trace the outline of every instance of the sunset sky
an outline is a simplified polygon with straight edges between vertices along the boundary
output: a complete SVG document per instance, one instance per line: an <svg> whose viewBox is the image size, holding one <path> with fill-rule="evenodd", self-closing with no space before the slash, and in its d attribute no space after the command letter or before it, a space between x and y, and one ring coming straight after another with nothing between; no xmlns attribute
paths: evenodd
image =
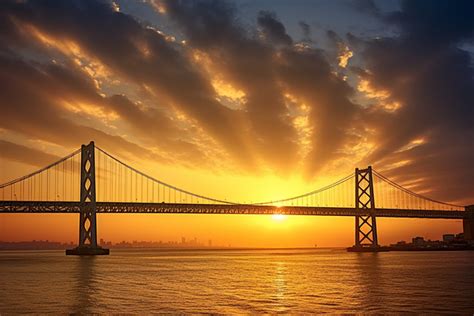
<svg viewBox="0 0 474 316"><path fill-rule="evenodd" d="M2 0L0 6L0 182L5 182L40 168L94 140L97 145L146 173L181 188L200 194L245 202L277 199L313 190L369 165L412 190L439 200L465 205L474 203L474 1L388 1L354 0L164 1L16 1ZM220 215L119 215L99 215L98 236L107 240L178 240L183 236L224 245L245 246L347 246L353 244L354 218L290 216L281 220L266 216ZM43 239L77 242L78 215L34 215L0 214L0 241ZM461 221L399 219L378 219L380 243L389 243L419 235L431 238L462 231Z"/></svg>

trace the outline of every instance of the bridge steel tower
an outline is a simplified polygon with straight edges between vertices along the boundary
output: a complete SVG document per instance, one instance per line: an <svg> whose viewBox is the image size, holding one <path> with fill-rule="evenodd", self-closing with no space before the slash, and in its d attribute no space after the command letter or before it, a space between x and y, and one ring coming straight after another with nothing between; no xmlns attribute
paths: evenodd
<svg viewBox="0 0 474 316"><path fill-rule="evenodd" d="M355 210L361 214L355 216L355 245L347 250L349 251L362 252L368 252L381 251L382 249L378 244L376 220L375 201L373 179L371 165L366 169L355 169Z"/></svg>
<svg viewBox="0 0 474 316"><path fill-rule="evenodd" d="M96 211L96 196L95 161L95 149L94 142L91 142L87 145L82 145L81 150L81 163L80 168L81 172L80 193L80 208L79 231L79 244L76 248L66 250L66 255L105 255L109 254L109 249L104 249L97 245L97 234Z"/></svg>
<svg viewBox="0 0 474 316"><path fill-rule="evenodd" d="M463 220L463 225L464 239L470 243L470 244L474 245L474 205L470 205L465 207L465 212L466 212L465 216Z"/></svg>

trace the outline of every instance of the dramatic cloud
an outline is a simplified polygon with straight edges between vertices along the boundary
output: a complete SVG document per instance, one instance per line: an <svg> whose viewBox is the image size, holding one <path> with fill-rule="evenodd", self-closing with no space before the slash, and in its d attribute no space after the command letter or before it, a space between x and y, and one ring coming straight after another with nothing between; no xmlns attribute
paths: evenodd
<svg viewBox="0 0 474 316"><path fill-rule="evenodd" d="M151 155L146 150L119 137L110 135L97 128L91 126L95 124L90 121L90 126L84 125L79 125L69 118L70 112L67 107L71 104L86 104L84 111L92 111L100 121L110 115L105 108L100 106L102 101L100 96L95 94L92 83L83 81L81 77L76 76L77 72L72 72L62 67L52 64L45 66L28 64L22 60L5 56L0 56L0 84L4 90L0 95L0 107L2 114L1 127L10 130L26 135L32 139L40 139L71 148L75 148L82 143L87 143L93 139L105 146L117 147L120 151L124 151L138 155L143 154ZM93 102L93 107L87 107L88 102ZM81 106L77 105L76 111L81 111Z"/></svg>
<svg viewBox="0 0 474 316"><path fill-rule="evenodd" d="M211 64L211 76L220 77L245 93L245 100L242 111L250 129L250 136L247 140L250 144L253 154L260 154L259 158L285 172L285 167L294 163L294 159L297 149L295 142L296 131L292 125L281 88L276 80L273 62L275 55L275 50L265 39L262 41L248 33L238 22L235 13L234 8L224 1L168 1L159 3L166 8L166 14L170 15L178 24L189 40L189 45L202 52L207 56ZM265 31L272 42L276 37L286 35L283 26L278 22L272 23L272 17L267 14L264 22L266 26ZM270 25L279 25L278 31L269 29ZM275 35L275 31L282 34Z"/></svg>
<svg viewBox="0 0 474 316"><path fill-rule="evenodd" d="M160 102L179 109L192 119L196 120L217 139L221 141L221 145L236 153L245 153L245 146L242 145L236 124L240 120L228 108L221 106L215 101L212 87L177 50L174 43L168 42L165 36L154 30L141 25L131 17L117 12L108 4L93 1L85 3L79 1L66 3L51 3L47 1L19 3L3 3L5 19L10 21L21 30L34 31L34 35L46 44L61 47L62 43L67 43L81 54L95 58L108 69L140 86L148 88L159 97ZM156 125L160 121L156 121L148 126L142 122L142 128L157 131ZM46 137L50 140L63 135L51 133ZM103 137L97 138L94 134L86 133L82 137L94 137L99 142ZM50 112L46 118L52 120L59 114ZM131 115L132 125L137 126L137 119ZM41 113L46 113L39 104L35 106ZM23 107L28 107L30 102L23 101ZM42 117L35 118L40 126ZM43 126L50 126L45 120ZM69 134L77 143L78 139ZM81 21L89 20L87 25ZM123 110L123 106L114 108ZM159 135L165 139L168 135ZM151 111L155 115L158 111Z"/></svg>
<svg viewBox="0 0 474 316"><path fill-rule="evenodd" d="M310 25L303 21L301 21L300 20L299 25L303 33L303 40L306 41L311 41L311 29Z"/></svg>
<svg viewBox="0 0 474 316"><path fill-rule="evenodd" d="M472 164L474 157L473 143L474 135L474 74L470 53L460 48L462 43L473 39L474 25L474 3L470 1L457 1L455 5L450 1L438 1L431 3L415 1L403 1L400 12L393 13L385 17L386 23L393 23L401 30L398 36L366 41L365 49L363 53L366 69L361 76L364 80L368 80L375 90L385 91L390 100L400 104L400 108L391 113L381 113L374 111L371 123L377 131L377 148L368 159L375 162L392 159L396 153L406 164L395 168L389 173L394 176L398 174L405 180L416 178L424 179L424 187L433 187L437 196L454 199L469 195L474 195L474 186L468 182L474 175ZM420 147L410 150L405 149L410 145Z"/></svg>
<svg viewBox="0 0 474 316"><path fill-rule="evenodd" d="M38 167L43 167L55 161L59 160L60 157L53 155L45 153L43 151L32 149L28 147L21 145L2 140L0 140L0 150L2 153L2 158L9 159Z"/></svg>
<svg viewBox="0 0 474 316"><path fill-rule="evenodd" d="M358 16L369 14L381 27L378 35L370 24L368 33L352 31L345 36L337 27L318 27L319 23L300 16L292 26L282 13L260 8L251 16L243 18L239 6L227 1L199 0L194 1L158 0L130 5L147 6L150 20L120 10L119 4L107 1L7 1L0 2L0 126L3 138L1 146L7 158L37 165L54 156L38 156L37 162L27 157L34 150L14 143L14 139L50 142L68 150L93 139L101 146L128 157L197 168L256 174L269 173L285 177L296 173L310 180L325 173L339 174L356 166L373 165L405 184L443 199L457 201L474 194L472 162L474 158L474 77L471 52L465 46L473 43L474 9L471 1L402 2L399 11L387 11L382 2L357 1L343 7ZM159 28L166 24L165 32Z"/></svg>
<svg viewBox="0 0 474 316"><path fill-rule="evenodd" d="M352 90L331 71L331 66L320 51L303 45L292 45L293 41L287 33L283 24L279 21L274 13L260 11L257 20L262 36L254 35L239 24L233 7L222 1L160 1L156 6L165 9L166 14L176 21L190 40L189 44L209 54L214 69L233 85L244 91L246 95L245 113L252 126L252 133L257 139L257 148L267 161L274 162L281 171L290 163L295 163L295 155L302 152L304 161L311 176L331 159L336 156L341 148L356 107L347 99ZM306 148L302 148L301 143L309 142ZM292 100L294 104L289 105L288 99ZM344 117L342 121L338 123L340 117Z"/></svg>
<svg viewBox="0 0 474 316"><path fill-rule="evenodd" d="M271 12L265 11L261 11L258 16L257 21L262 30L263 36L270 41L278 45L291 45L293 42L290 36L286 32L284 25L279 21L277 19L275 14Z"/></svg>
<svg viewBox="0 0 474 316"><path fill-rule="evenodd" d="M380 16L380 10L377 6L373 0L356 0L351 2L351 3L357 11L358 10L362 12L365 12L375 16Z"/></svg>

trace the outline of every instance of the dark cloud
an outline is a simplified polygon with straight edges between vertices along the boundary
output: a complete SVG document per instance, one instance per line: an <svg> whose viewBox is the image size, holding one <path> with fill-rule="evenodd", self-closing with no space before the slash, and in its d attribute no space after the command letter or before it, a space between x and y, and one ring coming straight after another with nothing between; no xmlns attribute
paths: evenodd
<svg viewBox="0 0 474 316"><path fill-rule="evenodd" d="M404 153L404 157L410 163L393 171L393 175L401 175L406 180L413 178L423 178L425 187L434 186L437 191L437 196L450 196L474 195L474 187L467 184L474 175L472 164L474 157L473 145L474 125L474 75L470 54L459 47L462 41L472 39L474 27L474 3L470 1L457 1L455 5L450 1L438 1L430 3L418 1L403 1L401 11L390 15L385 19L390 23L396 23L400 31L399 36L367 41L363 55L367 69L365 77L378 89L388 91L391 95L390 100L399 102L403 107L391 114L380 114L378 110L372 112L372 126L377 129L377 148L367 160L374 162L387 160L415 139L426 138L426 144L420 145L420 149Z"/></svg>
<svg viewBox="0 0 474 316"><path fill-rule="evenodd" d="M380 10L377 6L373 0L354 0L350 2L353 7L357 10L361 12L370 14L371 15L379 17L381 14Z"/></svg>
<svg viewBox="0 0 474 316"><path fill-rule="evenodd" d="M186 161L192 158L196 161L205 162L205 155L193 144L180 141L178 138L186 134L184 130L179 130L165 114L156 109L143 110L124 96L113 96L109 98L105 98L98 94L94 82L80 69L71 64L65 65L46 63L28 62L10 54L1 53L0 58L0 84L6 91L0 95L0 108L4 119L0 124L3 128L24 134L33 139L43 140L70 148L78 146L91 140L96 140L98 145L107 148L117 148L116 152L123 152L127 154L162 161L167 161L164 157L160 157L141 147L131 143L118 136L111 135L99 129L93 128L95 122L88 122L85 126L71 120L72 113L64 107L66 102L70 102L73 107L78 103L91 104L96 110L100 109L104 115L118 114L122 121L133 127L134 133L153 140L153 144L159 144L162 152L173 153L173 158L168 161L177 161L179 157ZM26 158L19 156L20 161Z"/></svg>
<svg viewBox="0 0 474 316"><path fill-rule="evenodd" d="M347 140L349 129L354 126L355 115L359 110L358 106L352 103L349 99L353 92L352 88L345 82L333 74L330 66L321 51L310 49L302 51L286 50L282 56L282 62L278 66L278 70L288 89L310 106L309 118L313 129L311 151L307 158L311 162L308 166L308 172L312 175L324 168L330 161L341 157L343 146Z"/></svg>
<svg viewBox="0 0 474 316"><path fill-rule="evenodd" d="M326 36L329 44L327 49L326 50L326 55L333 60L336 61L341 54L344 53L344 49L346 48L346 45L341 37L337 33L332 30L327 30L326 32Z"/></svg>
<svg viewBox="0 0 474 316"><path fill-rule="evenodd" d="M69 112L64 106L64 102L91 101L99 103L101 97L91 92L87 93L92 87L92 83L85 81L83 77L78 76L79 72L70 71L64 68L54 64L45 65L28 63L23 60L0 55L0 84L4 90L0 95L0 110L2 114L1 127L5 129L21 133L32 139L44 140L69 148L75 148L92 140L96 140L100 145L117 147L119 151L147 156L151 158L158 158L149 151L118 136L108 134L96 128L76 123L68 118Z"/></svg>
<svg viewBox="0 0 474 316"><path fill-rule="evenodd" d="M60 159L60 157L46 153L40 150L35 149L3 140L0 140L0 150L2 158L23 163L39 167L43 167L56 161Z"/></svg>
<svg viewBox="0 0 474 316"><path fill-rule="evenodd" d="M0 97L0 108L6 120L0 124L4 128L27 135L29 138L43 140L67 147L75 147L94 139L99 147L112 148L114 152L164 162L174 162L181 161L185 165L191 160L202 165L207 163L206 155L193 144L179 139L187 132L177 128L168 116L156 109L144 110L124 96L117 95L105 98L98 94L92 81L78 69L71 65L67 68L53 64L39 64L33 65L18 59L0 58L0 62L3 70L0 75L0 84L9 90ZM107 116L115 113L119 115L121 121L132 127L135 136L145 138L155 145L159 144L163 157L155 154L141 146L133 144L119 136L109 134L93 127L93 121L87 126L76 123L68 118L71 114L64 107L63 102L83 102L92 104L97 109L101 109ZM18 156L21 162L26 157ZM11 74L14 68L15 74ZM35 159L33 155L30 160Z"/></svg>
<svg viewBox="0 0 474 316"><path fill-rule="evenodd" d="M286 32L285 28L275 15L267 12L260 12L257 21L265 36L263 41L251 36L252 32L245 32L234 15L236 10L222 1L161 1L166 7L167 14L175 20L190 40L190 44L210 54L218 69L224 73L226 78L246 93L246 113L252 127L252 134L257 140L259 150L263 155L278 162L278 169L285 170L293 163L298 149L295 143L297 138L295 129L291 124L290 111L285 103L284 95L289 92L309 106L309 127L312 131L311 140L311 153L305 159L311 177L337 155L341 147L355 110L355 106L347 99L352 90L332 73L329 63L320 51L309 48L291 47L292 40ZM337 121L343 117L342 123Z"/></svg>
<svg viewBox="0 0 474 316"><path fill-rule="evenodd" d="M74 1L66 2L47 1L19 2L2 2L2 10L7 16L12 17L24 25L32 25L59 41L73 40L89 55L96 58L119 75L139 85L146 85L156 93L163 103L184 112L190 119L194 120L235 157L236 160L247 166L252 163L239 154L245 154L247 149L239 131L239 115L234 111L219 104L215 99L215 93L211 85L179 50L178 45L170 41L156 30L145 27L132 17L113 10L110 3L99 1Z"/></svg>
<svg viewBox="0 0 474 316"><path fill-rule="evenodd" d="M293 42L291 38L286 32L284 25L277 19L275 13L267 11L260 11L258 15L257 20L259 26L265 38L277 45L292 45Z"/></svg>
<svg viewBox="0 0 474 316"><path fill-rule="evenodd" d="M302 31L303 35L303 40L309 42L311 41L311 28L309 24L303 21L300 21L298 24Z"/></svg>
<svg viewBox="0 0 474 316"><path fill-rule="evenodd" d="M474 35L474 2L467 0L456 1L454 6L452 1L445 0L437 1L431 4L420 1L409 1L405 0L401 2L401 11L396 12L391 14L386 17L387 21L398 24L401 30L401 36L404 40L408 41L412 40L424 45L430 45L455 44L462 40L470 38Z"/></svg>
<svg viewBox="0 0 474 316"><path fill-rule="evenodd" d="M459 203L466 205L472 204L472 197L474 193L474 189L470 182L473 174L471 170L474 156L470 150L474 136L474 131L467 131L462 135L454 135L450 133L445 134L441 130L430 134L426 144L398 152L392 153L384 158L380 166L387 166L389 169L383 172L387 176L400 182L406 185L410 185L410 189L441 200L449 202ZM400 166L396 165L401 161L410 161ZM389 167L393 163L397 167Z"/></svg>
<svg viewBox="0 0 474 316"><path fill-rule="evenodd" d="M287 172L294 161L297 150L295 141L296 133L289 117L289 113L284 101L283 93L276 80L272 62L275 57L275 51L272 46L255 38L241 26L235 15L235 8L226 1L160 1L166 8L167 14L175 21L189 40L189 45L203 51L210 56L216 71L235 86L245 92L244 116L250 127L248 138L253 148L253 152L259 154L259 158L275 169Z"/></svg>
<svg viewBox="0 0 474 316"><path fill-rule="evenodd" d="M145 27L132 17L115 11L105 2L61 2L39 1L19 3L5 1L3 13L15 26L12 31L32 26L56 41L72 41L87 55L98 60L120 77L136 84L150 88L160 103L183 112L190 120L202 128L246 168L259 164L281 172L290 172L297 161L299 151L297 133L293 120L299 109L289 104L286 95L291 94L309 107L310 153L305 160L312 175L332 159L339 155L356 108L348 99L351 89L333 74L329 63L319 51L308 48L292 47L293 42L274 13L260 12L257 18L258 25L264 35L264 40L240 24L233 5L223 1L165 1L167 15L175 21L184 33L188 44L184 49L153 29ZM63 94L80 99L86 99L106 112L117 113L136 135L144 139L160 139L155 143L164 149L187 148L182 159L188 153L206 159L207 154L179 134L186 134L184 130L176 127L177 122L169 119L166 112L158 108L146 108L131 101L124 96L113 96L104 100L92 85L70 89L75 85L65 80L56 80ZM190 60L187 49L198 49L211 58L213 71L231 84L245 93L243 108L235 110L226 107L218 102L209 77Z"/></svg>
<svg viewBox="0 0 474 316"><path fill-rule="evenodd" d="M132 129L133 135L147 140L147 142L159 147L161 151L170 157L168 162L179 162L185 165L194 166L197 164L202 167L212 165L212 160L203 150L202 144L199 146L190 140L186 140L186 136L191 139L190 131L177 127L178 123L173 120L162 110L158 108L143 108L129 100L125 95L113 95L103 102L112 110L120 116L122 120L128 124Z"/></svg>

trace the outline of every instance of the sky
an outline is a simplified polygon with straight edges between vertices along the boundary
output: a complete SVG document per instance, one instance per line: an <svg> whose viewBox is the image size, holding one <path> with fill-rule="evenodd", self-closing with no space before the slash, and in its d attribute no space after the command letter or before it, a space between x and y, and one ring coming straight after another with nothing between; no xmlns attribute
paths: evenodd
<svg viewBox="0 0 474 316"><path fill-rule="evenodd" d="M0 1L0 182L6 182L53 162L92 140L102 148L150 175L184 189L216 198L246 201L276 199L310 191L369 165L401 184L435 199L465 205L474 204L474 67L474 3L470 1L412 1L330 0L190 1L155 0L135 1L4 1ZM352 244L354 218L292 216L278 221L267 216L205 215L123 215L99 215L99 238L110 240L177 240L183 236L239 246L346 246ZM77 215L27 215L1 214L0 219L0 240L21 240L40 239L76 241ZM418 235L435 238L446 232L461 232L460 221L379 219L379 241L388 243Z"/></svg>

